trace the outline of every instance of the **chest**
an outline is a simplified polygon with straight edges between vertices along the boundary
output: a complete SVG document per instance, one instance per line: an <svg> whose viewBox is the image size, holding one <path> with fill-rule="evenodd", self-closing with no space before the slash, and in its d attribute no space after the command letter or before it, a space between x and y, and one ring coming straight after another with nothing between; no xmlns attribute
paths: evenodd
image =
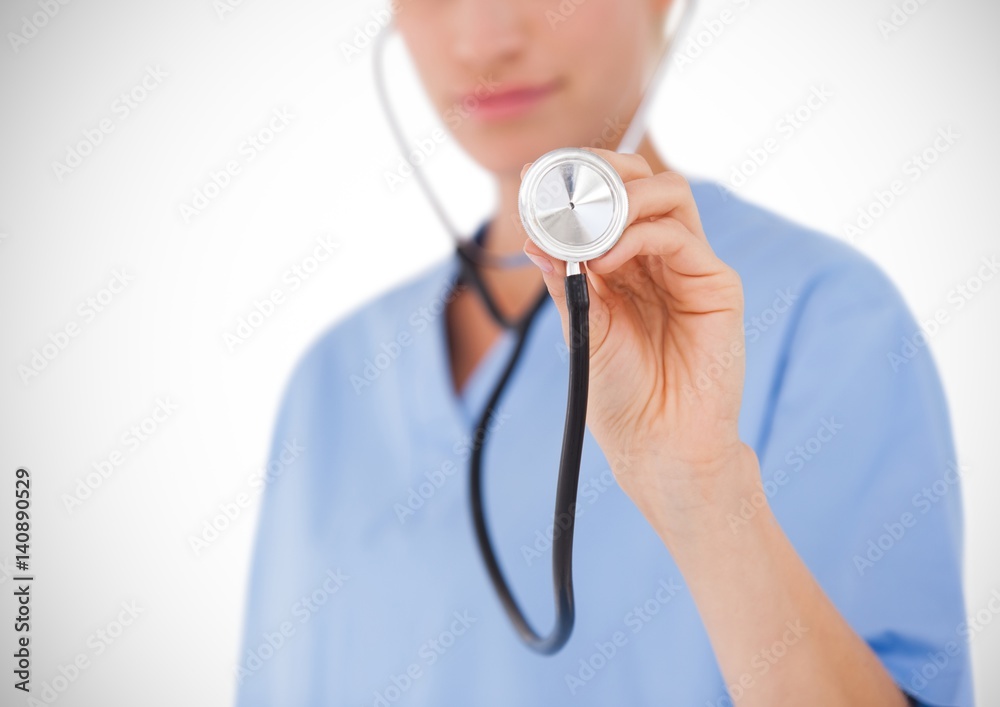
<svg viewBox="0 0 1000 707"><path fill-rule="evenodd" d="M556 656L541 658L519 643L488 579L476 546L469 507L468 461L477 440L458 422L447 431L423 429L427 423L414 419L408 443L370 450L367 467L353 472L372 476L391 463L388 449L404 446L412 453L404 473L368 492L364 503L335 500L330 516L351 518L321 544L350 572L351 581L313 628L327 665L339 666L338 674L326 673L315 689L338 704L378 704L378 694L389 704L609 704L628 694L637 705L667 695L714 694L716 676L711 653L690 598L668 552L615 482L604 454L588 434L585 440L577 507L574 552L577 622L570 644ZM521 606L539 630L546 631L553 621L551 549L563 529L552 517L565 402L565 365L557 339L544 335L532 341L521 377L514 378L497 411L484 447L484 478L487 522L501 563ZM649 664L669 655L690 666L689 675L668 689L669 677ZM610 646L616 651L613 663L594 646Z"/></svg>
<svg viewBox="0 0 1000 707"><path fill-rule="evenodd" d="M448 349L452 387L456 391L462 391L471 374L500 337L502 330L492 319L479 299L468 291L463 291L449 306L446 317L447 327Z"/></svg>

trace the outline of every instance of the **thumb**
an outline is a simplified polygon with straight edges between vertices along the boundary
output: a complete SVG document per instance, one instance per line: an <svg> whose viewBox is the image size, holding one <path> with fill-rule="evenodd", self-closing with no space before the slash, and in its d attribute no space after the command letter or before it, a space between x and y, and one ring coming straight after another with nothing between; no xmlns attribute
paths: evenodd
<svg viewBox="0 0 1000 707"><path fill-rule="evenodd" d="M529 238L525 242L523 249L525 253L541 273L548 292L555 304L563 324L564 335L568 335L568 313L566 304L565 281L564 283L566 266L563 261L552 259L546 254Z"/></svg>

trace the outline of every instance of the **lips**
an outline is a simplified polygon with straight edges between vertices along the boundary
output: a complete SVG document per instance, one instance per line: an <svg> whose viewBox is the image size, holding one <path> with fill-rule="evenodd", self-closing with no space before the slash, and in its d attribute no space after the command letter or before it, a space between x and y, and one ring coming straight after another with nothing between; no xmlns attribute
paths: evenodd
<svg viewBox="0 0 1000 707"><path fill-rule="evenodd" d="M466 93L462 98L461 105L468 110L472 117L486 121L504 120L518 117L528 113L556 91L559 85L558 80L542 84L508 86L483 95L483 91Z"/></svg>

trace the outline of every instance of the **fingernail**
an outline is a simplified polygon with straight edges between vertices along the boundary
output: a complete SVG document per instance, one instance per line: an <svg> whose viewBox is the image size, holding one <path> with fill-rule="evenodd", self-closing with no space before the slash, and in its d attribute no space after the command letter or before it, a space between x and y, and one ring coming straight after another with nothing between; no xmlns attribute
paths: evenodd
<svg viewBox="0 0 1000 707"><path fill-rule="evenodd" d="M550 273L554 270L552 263L547 258L533 254L525 250L526 255L543 273Z"/></svg>
<svg viewBox="0 0 1000 707"><path fill-rule="evenodd" d="M522 169L520 173L520 178L523 179L524 175L527 170L533 163L530 162L523 165Z"/></svg>

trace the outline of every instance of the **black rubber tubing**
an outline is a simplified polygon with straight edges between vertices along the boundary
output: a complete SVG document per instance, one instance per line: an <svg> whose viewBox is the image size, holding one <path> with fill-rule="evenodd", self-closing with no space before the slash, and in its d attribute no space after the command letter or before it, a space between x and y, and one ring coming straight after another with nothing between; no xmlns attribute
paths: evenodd
<svg viewBox="0 0 1000 707"><path fill-rule="evenodd" d="M555 626L547 636L541 636L531 626L517 602L502 572L492 544L484 512L482 477L482 458L488 434L487 426L521 354L531 322L548 296L546 292L529 314L517 325L518 339L508 362L478 422L474 439L481 441L474 447L470 463L470 502L477 541L491 581L507 614L523 642L537 653L548 655L558 652L567 642L572 632L575 616L572 570L572 556L576 501L585 430L589 380L589 294L585 273L578 273L565 277L566 300L569 318L569 380L567 406L557 485L554 522L562 531L553 541L553 577L556 613ZM491 310L496 308L471 267L473 279Z"/></svg>

